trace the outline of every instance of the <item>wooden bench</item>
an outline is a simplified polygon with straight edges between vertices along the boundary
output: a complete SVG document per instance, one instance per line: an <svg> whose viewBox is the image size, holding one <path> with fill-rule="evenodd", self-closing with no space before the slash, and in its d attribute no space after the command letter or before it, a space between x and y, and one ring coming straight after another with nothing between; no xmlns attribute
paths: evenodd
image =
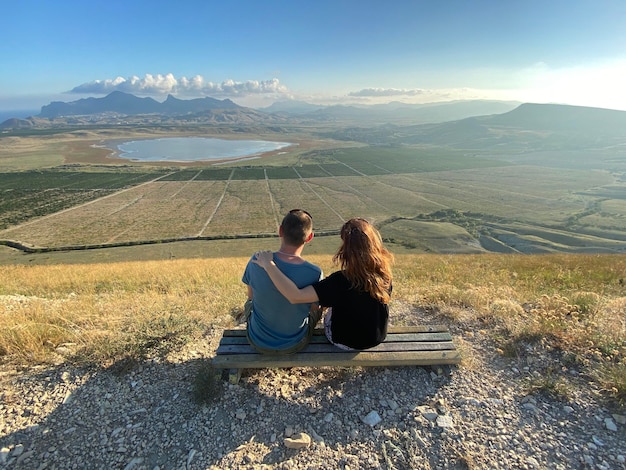
<svg viewBox="0 0 626 470"><path fill-rule="evenodd" d="M237 383L243 368L277 368L335 366L339 367L352 366L414 366L458 364L461 358L446 327L439 325L390 328L385 341L373 348L363 351L345 351L329 343L322 328L316 329L310 343L298 353L287 355L259 354L247 341L245 329L229 329L224 331L215 355L212 360L212 364L215 369L230 369L229 379L231 383Z"/></svg>

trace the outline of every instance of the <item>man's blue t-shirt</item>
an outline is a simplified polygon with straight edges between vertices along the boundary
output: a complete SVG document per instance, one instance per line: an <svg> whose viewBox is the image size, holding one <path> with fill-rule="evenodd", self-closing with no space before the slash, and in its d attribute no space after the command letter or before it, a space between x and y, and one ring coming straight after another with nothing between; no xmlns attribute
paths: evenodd
<svg viewBox="0 0 626 470"><path fill-rule="evenodd" d="M248 335L253 344L261 348L280 351L287 349L299 343L307 333L308 327L308 316L311 304L291 304L276 288L266 272L262 267L249 261L242 277L242 282L251 287L253 291L252 312L248 321ZM299 264L289 263L281 260L275 253L273 259L278 268L300 288L313 284L322 278L322 269L307 261Z"/></svg>

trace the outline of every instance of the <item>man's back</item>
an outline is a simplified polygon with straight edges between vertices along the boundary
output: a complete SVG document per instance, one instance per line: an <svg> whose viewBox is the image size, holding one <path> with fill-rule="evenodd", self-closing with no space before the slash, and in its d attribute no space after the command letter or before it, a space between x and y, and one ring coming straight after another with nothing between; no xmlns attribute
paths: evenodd
<svg viewBox="0 0 626 470"><path fill-rule="evenodd" d="M252 288L253 292L252 312L248 320L248 335L251 342L260 349L281 351L290 349L300 343L308 333L308 317L311 304L291 304L276 288L263 268L249 261L241 280ZM321 279L323 273L319 267L300 258L295 264L281 259L275 254L274 261L280 270L291 279L299 287L307 286Z"/></svg>

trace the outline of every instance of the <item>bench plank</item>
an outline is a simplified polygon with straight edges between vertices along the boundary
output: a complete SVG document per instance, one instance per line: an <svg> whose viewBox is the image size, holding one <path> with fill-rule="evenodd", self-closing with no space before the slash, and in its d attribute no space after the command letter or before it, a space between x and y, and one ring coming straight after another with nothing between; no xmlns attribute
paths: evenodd
<svg viewBox="0 0 626 470"><path fill-rule="evenodd" d="M385 342L417 342L428 341L435 342L440 341L445 342L452 341L452 337L448 331L443 333L388 333ZM220 346L225 345L249 344L245 335L239 335L237 336L223 336L220 342ZM309 344L330 344L325 335L313 335ZM217 354L220 354L219 349Z"/></svg>
<svg viewBox="0 0 626 470"><path fill-rule="evenodd" d="M385 342L367 350L370 352L388 352L401 351L454 350L456 346L451 342L424 342L413 343L401 342L396 343L392 342ZM217 355L236 354L253 354L258 352L249 344L232 344L220 345L216 353ZM301 350L299 354L316 353L321 353L325 352L332 353L340 352L342 350L329 343L324 344L310 344Z"/></svg>
<svg viewBox="0 0 626 470"><path fill-rule="evenodd" d="M456 364L460 362L460 356L457 350L447 351L418 351L379 353L363 351L359 352L344 352L338 349L338 352L309 354L298 353L291 355L271 355L251 354L214 356L213 365L218 368L278 368L334 366L343 367L358 366L393 366L447 364Z"/></svg>

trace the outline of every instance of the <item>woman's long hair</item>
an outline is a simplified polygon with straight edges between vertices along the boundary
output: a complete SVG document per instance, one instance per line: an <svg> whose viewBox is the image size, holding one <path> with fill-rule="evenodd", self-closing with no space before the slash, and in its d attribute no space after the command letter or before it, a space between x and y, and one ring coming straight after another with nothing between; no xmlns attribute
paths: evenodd
<svg viewBox="0 0 626 470"><path fill-rule="evenodd" d="M373 298L385 304L389 302L390 298L392 277L391 268L393 261L393 255L383 245L381 236L377 229L363 218L354 218L349 220L342 226L341 233L342 245L334 256L333 261L340 266L345 275L354 288L368 292Z"/></svg>

